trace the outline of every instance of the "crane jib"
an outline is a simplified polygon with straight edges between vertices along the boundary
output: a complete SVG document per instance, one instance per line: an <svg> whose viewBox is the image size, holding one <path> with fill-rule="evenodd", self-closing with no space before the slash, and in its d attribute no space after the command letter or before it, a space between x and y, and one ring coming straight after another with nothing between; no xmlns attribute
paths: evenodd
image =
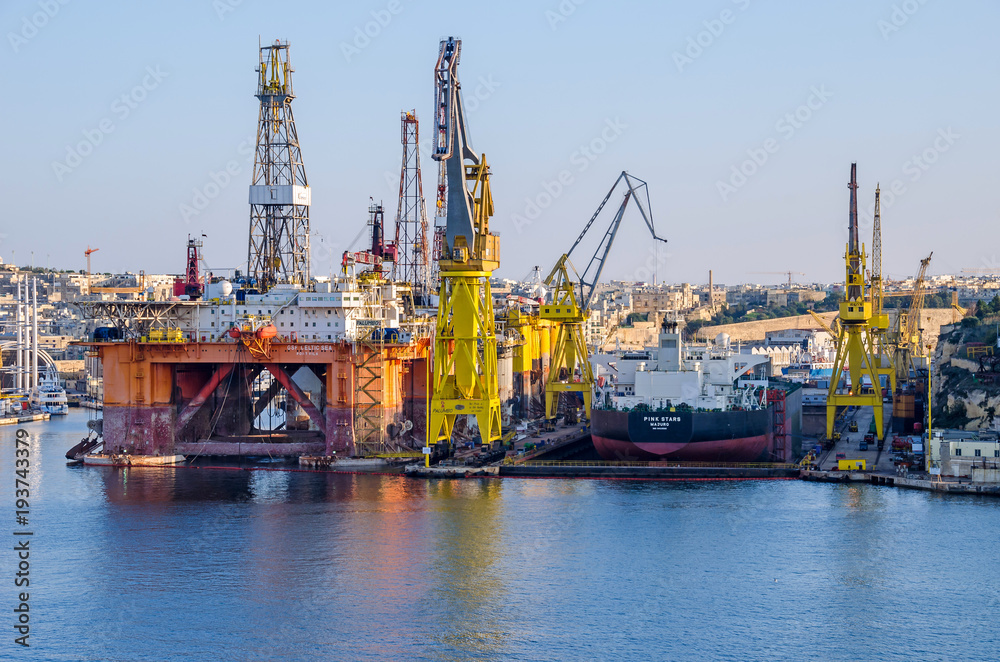
<svg viewBox="0 0 1000 662"><path fill-rule="evenodd" d="M657 235L653 222L647 182L622 171L566 255L566 260L581 243L622 181L627 188L623 195L623 199L594 254L581 274L578 281L580 306L584 310L588 310L595 290L629 201L633 199L654 240L666 242L667 240ZM556 274L555 269L546 282L547 287Z"/></svg>

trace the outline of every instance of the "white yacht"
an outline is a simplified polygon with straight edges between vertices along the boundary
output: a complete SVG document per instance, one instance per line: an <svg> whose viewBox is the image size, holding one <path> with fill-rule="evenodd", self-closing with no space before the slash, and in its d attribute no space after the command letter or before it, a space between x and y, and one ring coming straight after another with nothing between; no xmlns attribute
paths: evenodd
<svg viewBox="0 0 1000 662"><path fill-rule="evenodd" d="M32 394L31 403L33 408L54 415L66 415L68 411L68 402L66 393L60 384L57 371L52 366L48 366L40 377L38 387Z"/></svg>

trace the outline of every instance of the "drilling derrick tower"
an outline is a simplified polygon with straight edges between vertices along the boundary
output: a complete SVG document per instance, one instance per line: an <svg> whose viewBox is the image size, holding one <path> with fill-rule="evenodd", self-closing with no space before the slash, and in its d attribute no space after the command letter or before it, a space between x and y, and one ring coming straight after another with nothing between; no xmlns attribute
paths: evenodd
<svg viewBox="0 0 1000 662"><path fill-rule="evenodd" d="M392 272L392 280L410 283L418 301L426 301L429 290L429 274L430 253L427 236L427 217L422 185L419 148L419 121L414 111L402 111L401 116L401 140L403 148L398 207L396 219L395 245L399 253Z"/></svg>
<svg viewBox="0 0 1000 662"><path fill-rule="evenodd" d="M489 219L493 214L493 202L489 183L490 173L485 155L477 155L470 145L457 70L462 40L448 38L441 41L436 71L434 159L445 164L447 192L447 217L439 269L440 277L439 303L433 354L432 396L428 424L428 443L449 444L456 418L463 415L475 416L483 445L490 444L501 438L500 405L497 369L497 344L492 297L489 280L494 270L499 267L499 238L489 230Z"/></svg>
<svg viewBox="0 0 1000 662"><path fill-rule="evenodd" d="M185 273L184 277L177 277L174 283L173 292L175 296L187 295L192 300L200 299L204 292L204 286L201 281L199 266L201 260L200 251L204 244L199 238L194 238L189 235L187 245L187 255Z"/></svg>
<svg viewBox="0 0 1000 662"><path fill-rule="evenodd" d="M865 294L866 278L866 257L863 245L859 241L857 202L856 164L851 164L849 234L845 255L845 294L840 306L841 329L837 346L837 352L827 398L826 439L832 439L837 406L872 406L878 440L884 436L881 386L872 351L871 323L873 316L873 303ZM838 393L845 367L848 371L847 393ZM870 386L866 387L863 382L863 375L870 379Z"/></svg>
<svg viewBox="0 0 1000 662"><path fill-rule="evenodd" d="M260 103L253 177L249 192L249 202L251 207L248 258L248 275L262 292L280 283L306 287L310 279L309 214L311 195L304 168L291 105L294 98L288 42L275 41L272 45L259 47L258 86L256 96Z"/></svg>

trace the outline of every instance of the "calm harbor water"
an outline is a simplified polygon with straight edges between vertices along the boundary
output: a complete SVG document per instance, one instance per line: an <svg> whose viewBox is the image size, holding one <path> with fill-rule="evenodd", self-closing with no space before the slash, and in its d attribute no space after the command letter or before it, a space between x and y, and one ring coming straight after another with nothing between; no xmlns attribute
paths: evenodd
<svg viewBox="0 0 1000 662"><path fill-rule="evenodd" d="M31 649L14 645L15 553L2 551L0 659L75 660L381 660L526 659L745 660L996 660L998 656L1000 499L956 497L878 487L808 484L795 481L676 483L579 480L513 480L421 481L395 477L199 468L129 470L67 466L62 454L84 434L87 412L77 412L61 420L24 426L31 434ZM14 527L14 426L0 428L0 493L9 541Z"/></svg>

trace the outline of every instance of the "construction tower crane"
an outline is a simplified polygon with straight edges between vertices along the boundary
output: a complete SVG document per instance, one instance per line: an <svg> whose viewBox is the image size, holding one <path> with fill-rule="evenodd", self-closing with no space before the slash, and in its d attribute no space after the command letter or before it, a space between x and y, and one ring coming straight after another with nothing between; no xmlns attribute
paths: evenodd
<svg viewBox="0 0 1000 662"><path fill-rule="evenodd" d="M552 292L552 302L539 307L539 317L558 323L557 341L551 355L550 369L546 385L546 419L554 419L557 413L560 393L582 392L586 416L590 418L594 379L583 329L584 322L588 319L596 288L629 201L634 200L654 240L667 242L656 234L652 220L647 183L623 171L619 176L568 252L562 255L546 279L545 284ZM580 244L618 187L622 182L626 188L620 205L598 246L582 274L578 274L570 261L570 256ZM571 278L567 267L573 270L575 278Z"/></svg>
<svg viewBox="0 0 1000 662"><path fill-rule="evenodd" d="M501 439L501 414L497 368L497 343L492 295L489 280L493 271L499 267L499 238L489 230L489 220L494 210L490 186L490 172L485 155L477 155L470 143L457 68L460 60L461 40L450 37L441 41L435 72L436 83L433 158L445 164L447 192L445 233L439 263L440 285L438 314L434 341L431 407L428 416L428 443L449 444L456 418L462 415L475 415L483 446Z"/></svg>
<svg viewBox="0 0 1000 662"><path fill-rule="evenodd" d="M845 254L845 294L840 306L841 331L827 398L826 437L832 440L837 406L867 406L872 408L878 438L882 440L884 433L881 387L872 352L870 325L873 313L871 300L865 295L866 279L866 254L859 238L857 206L857 194L856 165L852 163L850 183L849 236ZM838 393L841 380L845 375L844 368L848 369L849 388L847 393ZM867 375L871 381L870 389L865 388L862 381L862 375Z"/></svg>
<svg viewBox="0 0 1000 662"><path fill-rule="evenodd" d="M893 361L897 381L903 381L909 378L914 356L924 356L919 320L926 293L925 283L926 273L932 257L933 252L927 257L921 260L909 308L905 311L900 311L896 320L895 346L893 356Z"/></svg>
<svg viewBox="0 0 1000 662"><path fill-rule="evenodd" d="M869 293L872 307L872 315L869 325L869 331L872 341L872 350L876 371L880 375L887 375L892 393L896 393L896 373L892 364L891 351L888 340L889 322L888 315L883 311L884 295L884 286L882 272L882 240L880 206L880 188L877 184L875 195L875 202L873 223L872 264Z"/></svg>

